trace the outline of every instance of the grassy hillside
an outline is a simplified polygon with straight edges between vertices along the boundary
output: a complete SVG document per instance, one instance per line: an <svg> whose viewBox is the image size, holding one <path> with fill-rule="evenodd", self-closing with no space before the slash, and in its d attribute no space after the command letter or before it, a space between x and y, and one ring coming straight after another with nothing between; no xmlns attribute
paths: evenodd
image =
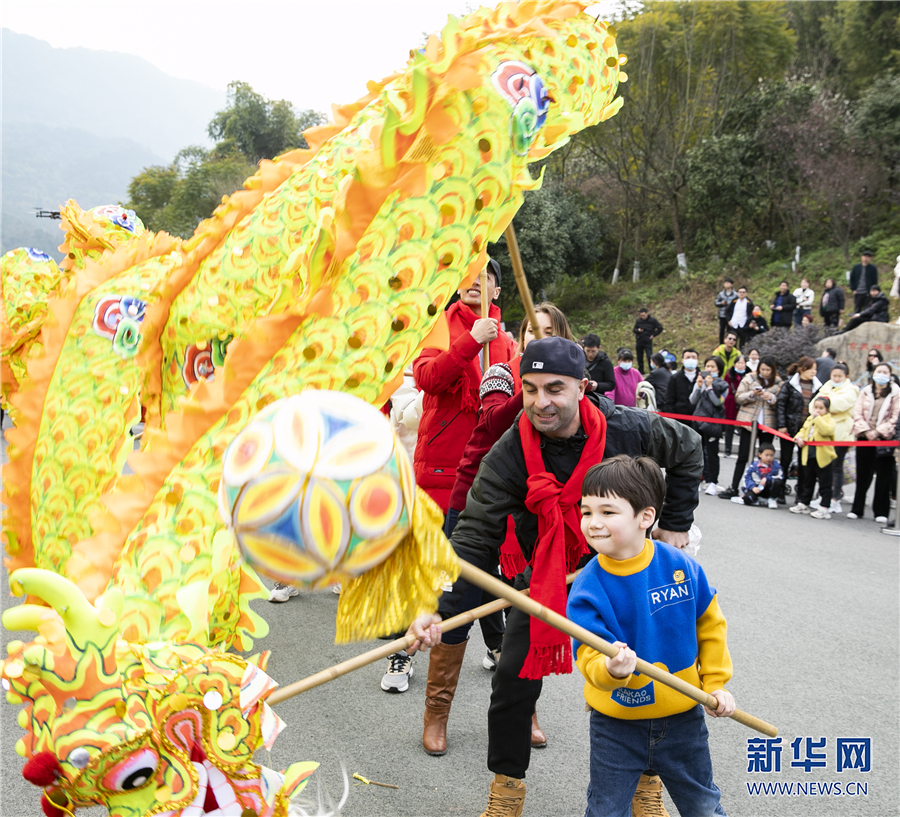
<svg viewBox="0 0 900 817"><path fill-rule="evenodd" d="M794 290L805 275L819 298L825 278L832 277L847 291L846 272L849 268L840 250L828 248L814 251L802 257L798 273L793 273L789 262L768 254L749 258L743 266L733 263L712 264L704 268L695 265L683 279L674 274L669 277L643 280L635 284L630 281L631 270L614 286L600 276L558 277L545 294L566 313L576 338L593 331L600 336L604 349L613 357L618 346L634 347L633 325L640 307L647 306L666 329L654 345L655 350L667 348L678 356L685 346L696 347L702 355L711 351L718 344L718 322L714 299L725 277L734 278L735 286L746 285L752 302L763 307L764 318L770 321L771 313L768 307L780 281L786 279ZM874 252L881 286L888 292L893 280L893 269L900 246L896 238L883 234L869 237L869 245ZM510 297L504 305L504 319L519 320L524 312L518 299ZM900 305L891 301L892 321L900 312ZM816 324L822 323L816 309L813 314Z"/></svg>

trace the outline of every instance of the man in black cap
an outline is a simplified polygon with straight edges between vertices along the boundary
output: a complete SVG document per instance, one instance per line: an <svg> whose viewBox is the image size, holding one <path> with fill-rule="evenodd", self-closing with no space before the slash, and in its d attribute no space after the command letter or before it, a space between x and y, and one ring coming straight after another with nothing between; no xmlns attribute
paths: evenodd
<svg viewBox="0 0 900 817"><path fill-rule="evenodd" d="M685 547L697 500L703 462L700 436L684 425L641 410L619 407L603 396L599 408L585 399L584 354L579 345L558 336L530 342L520 361L524 409L518 420L484 457L450 541L461 558L483 569L496 562L498 550L505 537L507 516L513 516L518 541L529 567L515 579L519 591L530 586L533 598L554 609L565 604L564 575L576 567L587 552L580 530L581 475L594 463L617 454L649 456L666 469L667 495L655 537L678 547ZM571 671L570 640L513 608L508 617L502 652L494 677L488 718L489 740L488 768L494 773L486 815L520 815L525 796L524 779L531 753L531 721L545 674ZM455 614L468 583L460 579L440 600L438 614L443 620ZM663 814L660 779L643 776L638 792L657 798ZM573 512L578 535L572 530Z"/></svg>
<svg viewBox="0 0 900 817"><path fill-rule="evenodd" d="M871 251L864 250L861 255L861 263L853 266L850 276L850 289L854 294L854 313L860 313L865 309L869 302L871 288L878 284L878 274L877 267L871 263Z"/></svg>

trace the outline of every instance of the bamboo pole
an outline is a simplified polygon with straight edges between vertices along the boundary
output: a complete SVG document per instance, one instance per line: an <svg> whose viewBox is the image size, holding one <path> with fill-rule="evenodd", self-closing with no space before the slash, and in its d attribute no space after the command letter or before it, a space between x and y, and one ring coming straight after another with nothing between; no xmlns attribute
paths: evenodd
<svg viewBox="0 0 900 817"><path fill-rule="evenodd" d="M359 655L274 691L266 700L267 704L274 705L354 671L412 646L416 639L414 635L406 635L380 647ZM502 597L441 622L440 629L444 633L511 606L511 602ZM577 571L566 576L566 583L571 584L579 573ZM527 590L522 593L527 597Z"/></svg>
<svg viewBox="0 0 900 817"><path fill-rule="evenodd" d="M490 301L488 297L487 286L487 266L481 270L480 277L481 318L489 318L489 309ZM490 366L490 355L489 348L490 342L483 343L483 366L482 371L485 373Z"/></svg>
<svg viewBox="0 0 900 817"><path fill-rule="evenodd" d="M508 586L467 562L460 560L460 577L500 598L505 599L517 608L539 619L609 657L614 657L619 650L601 638ZM636 671L674 689L687 697L712 709L716 709L718 705L717 699L679 678L639 658L636 665ZM731 718L761 733L774 737L778 734L778 728L740 710L736 710Z"/></svg>
<svg viewBox="0 0 900 817"><path fill-rule="evenodd" d="M542 338L542 333L538 324L533 303L525 276L516 236L512 221L504 231L517 285L529 324L536 340Z"/></svg>

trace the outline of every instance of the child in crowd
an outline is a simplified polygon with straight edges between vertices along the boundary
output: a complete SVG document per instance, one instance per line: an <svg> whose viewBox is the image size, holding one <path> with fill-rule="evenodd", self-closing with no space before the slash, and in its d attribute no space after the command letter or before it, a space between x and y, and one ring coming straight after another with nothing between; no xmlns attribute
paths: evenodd
<svg viewBox="0 0 900 817"><path fill-rule="evenodd" d="M811 413L796 436L795 441L800 448L800 466L798 472L798 502L789 509L792 513L807 514L816 519L831 519L830 505L832 497L832 463L836 458L835 448L831 446L813 446L814 454L810 453L809 441L834 441L835 423L830 413L830 401L829 397L819 396L813 401ZM821 504L817 510L812 510L810 506L817 479L819 484Z"/></svg>
<svg viewBox="0 0 900 817"><path fill-rule="evenodd" d="M576 578L567 606L567 618L615 645L619 653L612 659L575 640L576 663L585 679L584 695L591 710L590 739L590 776L585 817L630 814L629 807L642 773L650 767L658 772L681 815L725 815L719 802L721 793L713 781L707 731L701 707L675 691L634 672L638 655L713 695L719 703L715 711L705 710L713 717L729 716L735 711L734 697L724 689L733 672L726 640L726 622L718 606L716 594L698 563L680 550L647 537L662 507L667 489L660 469L651 458L619 455L589 469L583 483L581 531L590 547L599 553Z"/></svg>
<svg viewBox="0 0 900 817"><path fill-rule="evenodd" d="M746 469L743 482L744 497L733 497L731 502L753 506L759 506L760 500L765 499L770 509L777 509L777 500L783 485L784 473L780 464L775 458L775 450L772 444L764 443L759 449L758 457Z"/></svg>

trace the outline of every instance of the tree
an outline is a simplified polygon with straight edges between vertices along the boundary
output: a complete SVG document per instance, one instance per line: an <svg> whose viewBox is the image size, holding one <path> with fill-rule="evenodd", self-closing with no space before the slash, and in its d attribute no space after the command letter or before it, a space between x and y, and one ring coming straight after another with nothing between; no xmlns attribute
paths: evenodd
<svg viewBox="0 0 900 817"><path fill-rule="evenodd" d="M273 102L254 91L248 83L234 82L229 85L228 108L216 114L208 128L209 136L217 141L212 150L193 145L180 151L171 165L147 167L130 182L128 206L135 211L149 229L188 238L202 219L210 216L223 197L241 188L244 180L253 174L260 159L271 159L295 147L307 147L301 131L325 121L324 115L311 110L297 111L285 100Z"/></svg>
<svg viewBox="0 0 900 817"><path fill-rule="evenodd" d="M270 159L295 147L308 147L302 135L302 131L315 125L325 124L326 118L314 110L296 111L291 103L285 100L271 101L254 91L247 82L231 82L228 87L228 107L215 115L208 128L209 135L216 143L216 155L225 155L237 151L255 165L262 159Z"/></svg>

